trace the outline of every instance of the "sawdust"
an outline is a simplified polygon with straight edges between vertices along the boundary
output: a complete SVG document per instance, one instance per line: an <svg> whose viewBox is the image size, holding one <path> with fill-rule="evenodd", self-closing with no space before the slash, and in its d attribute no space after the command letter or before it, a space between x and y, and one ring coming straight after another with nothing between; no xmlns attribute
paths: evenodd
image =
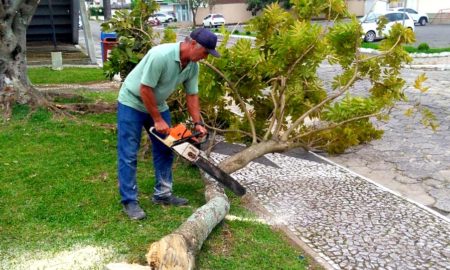
<svg viewBox="0 0 450 270"><path fill-rule="evenodd" d="M57 252L39 252L35 251L31 252L30 251L22 253L18 255L4 256L2 255L0 259L0 269L35 270L64 270L97 269L104 269L104 265L105 265L112 260L117 259L114 252L111 248L91 246L76 246L69 250Z"/></svg>

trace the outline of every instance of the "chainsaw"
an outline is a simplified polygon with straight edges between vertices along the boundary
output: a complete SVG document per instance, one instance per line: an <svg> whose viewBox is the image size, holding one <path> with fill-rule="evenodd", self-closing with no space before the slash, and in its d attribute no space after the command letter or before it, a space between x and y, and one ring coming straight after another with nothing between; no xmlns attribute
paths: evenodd
<svg viewBox="0 0 450 270"><path fill-rule="evenodd" d="M242 196L246 193L246 189L232 177L221 169L210 162L199 148L200 144L206 142L206 140L200 143L199 140L201 133L197 132L192 133L184 124L179 124L170 129L170 133L164 138L160 137L160 135L156 133L154 127L150 127L147 131L168 147L170 148L176 153L201 169L224 186L229 189L238 196Z"/></svg>

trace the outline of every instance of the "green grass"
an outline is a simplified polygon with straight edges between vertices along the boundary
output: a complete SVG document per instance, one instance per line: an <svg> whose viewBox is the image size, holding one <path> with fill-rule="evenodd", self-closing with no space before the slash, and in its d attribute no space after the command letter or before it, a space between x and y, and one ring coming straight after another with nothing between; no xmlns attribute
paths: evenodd
<svg viewBox="0 0 450 270"><path fill-rule="evenodd" d="M0 180L0 261L0 269L11 269L10 260L29 260L40 254L52 254L79 246L107 247L114 252L97 267L101 270L105 261L118 262L123 261L145 263L145 254L150 243L173 231L204 203L203 187L198 170L179 161L176 162L174 173L175 182L174 189L175 193L190 200L190 206L181 208L156 206L150 202L154 182L151 157L140 157L138 171L138 181L141 203L148 215L148 219L138 222L129 221L122 212L117 186L116 159L116 130L103 128L104 124L115 124L116 118L114 114L81 115L77 120L58 119L42 108L31 114L27 106L16 106L11 120L0 127ZM306 269L308 265L301 252L292 247L280 232L272 231L269 226L250 222L226 221L215 229L205 243L199 255L198 269ZM254 216L240 204L240 199L230 196L232 200L231 214L239 216Z"/></svg>
<svg viewBox="0 0 450 270"><path fill-rule="evenodd" d="M37 67L35 68L29 68L28 73L30 80L33 84L52 84L75 83L86 83L104 81L108 80L103 74L103 70L99 68L86 68L66 67L60 71L51 70L53 69L46 67Z"/></svg>
<svg viewBox="0 0 450 270"><path fill-rule="evenodd" d="M420 50L416 47L410 46L404 46L404 49L409 53L433 53L450 52L450 47L446 48L430 48L427 50ZM363 42L361 46L361 47L366 48L374 49L378 50L379 48L379 43L371 43Z"/></svg>

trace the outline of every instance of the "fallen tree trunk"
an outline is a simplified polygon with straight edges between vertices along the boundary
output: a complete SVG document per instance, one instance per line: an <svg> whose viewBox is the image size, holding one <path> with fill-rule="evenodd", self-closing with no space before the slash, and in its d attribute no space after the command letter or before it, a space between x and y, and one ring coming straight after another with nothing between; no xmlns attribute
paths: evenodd
<svg viewBox="0 0 450 270"><path fill-rule="evenodd" d="M196 211L177 230L161 239L157 242L152 243L146 257L151 269L157 270L174 269L186 270L189 269L194 269L195 261L195 256L201 248L204 242L214 227L224 219L230 208L230 203L221 186L207 174L201 171L203 179L206 185L205 195L207 203ZM244 167L251 161L258 157L271 152L280 152L288 150L291 145L270 140L253 145L221 162L218 166L225 172L230 174Z"/></svg>
<svg viewBox="0 0 450 270"><path fill-rule="evenodd" d="M152 243L146 256L151 269L178 270L194 269L195 263L195 256L201 248L203 243L215 226L224 219L230 208L230 204L228 198L225 194L222 187L219 186L216 181L206 174L202 173L202 177L206 184L206 188L205 195L207 203L198 209L176 230L172 233L164 237L157 242Z"/></svg>

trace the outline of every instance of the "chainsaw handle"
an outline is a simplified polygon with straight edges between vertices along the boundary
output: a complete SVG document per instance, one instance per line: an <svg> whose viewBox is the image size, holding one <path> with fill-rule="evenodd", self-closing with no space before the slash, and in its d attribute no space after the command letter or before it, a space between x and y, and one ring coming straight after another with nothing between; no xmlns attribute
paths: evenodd
<svg viewBox="0 0 450 270"><path fill-rule="evenodd" d="M201 142L199 140L198 144L200 145L203 144L207 142L209 138L209 131L208 133L207 131L206 136ZM201 132L196 131L194 132L193 133L192 137L199 138L201 134Z"/></svg>
<svg viewBox="0 0 450 270"><path fill-rule="evenodd" d="M164 144L168 146L168 148L169 146L170 148L173 143L174 142L168 142L170 141L166 140L169 136L168 134L165 138L160 137L156 132L156 129L154 127L150 127L148 130L149 134L153 135L156 138Z"/></svg>
<svg viewBox="0 0 450 270"><path fill-rule="evenodd" d="M153 126L148 129L149 134L153 135L155 137L164 144L169 147L180 144L184 142L186 142L193 138L199 138L201 134L201 132L196 131L191 135L177 140L172 137L173 136L168 135L164 138L160 137ZM209 135L209 133L206 133L206 138L202 141L197 143L197 145L200 145L208 141Z"/></svg>

